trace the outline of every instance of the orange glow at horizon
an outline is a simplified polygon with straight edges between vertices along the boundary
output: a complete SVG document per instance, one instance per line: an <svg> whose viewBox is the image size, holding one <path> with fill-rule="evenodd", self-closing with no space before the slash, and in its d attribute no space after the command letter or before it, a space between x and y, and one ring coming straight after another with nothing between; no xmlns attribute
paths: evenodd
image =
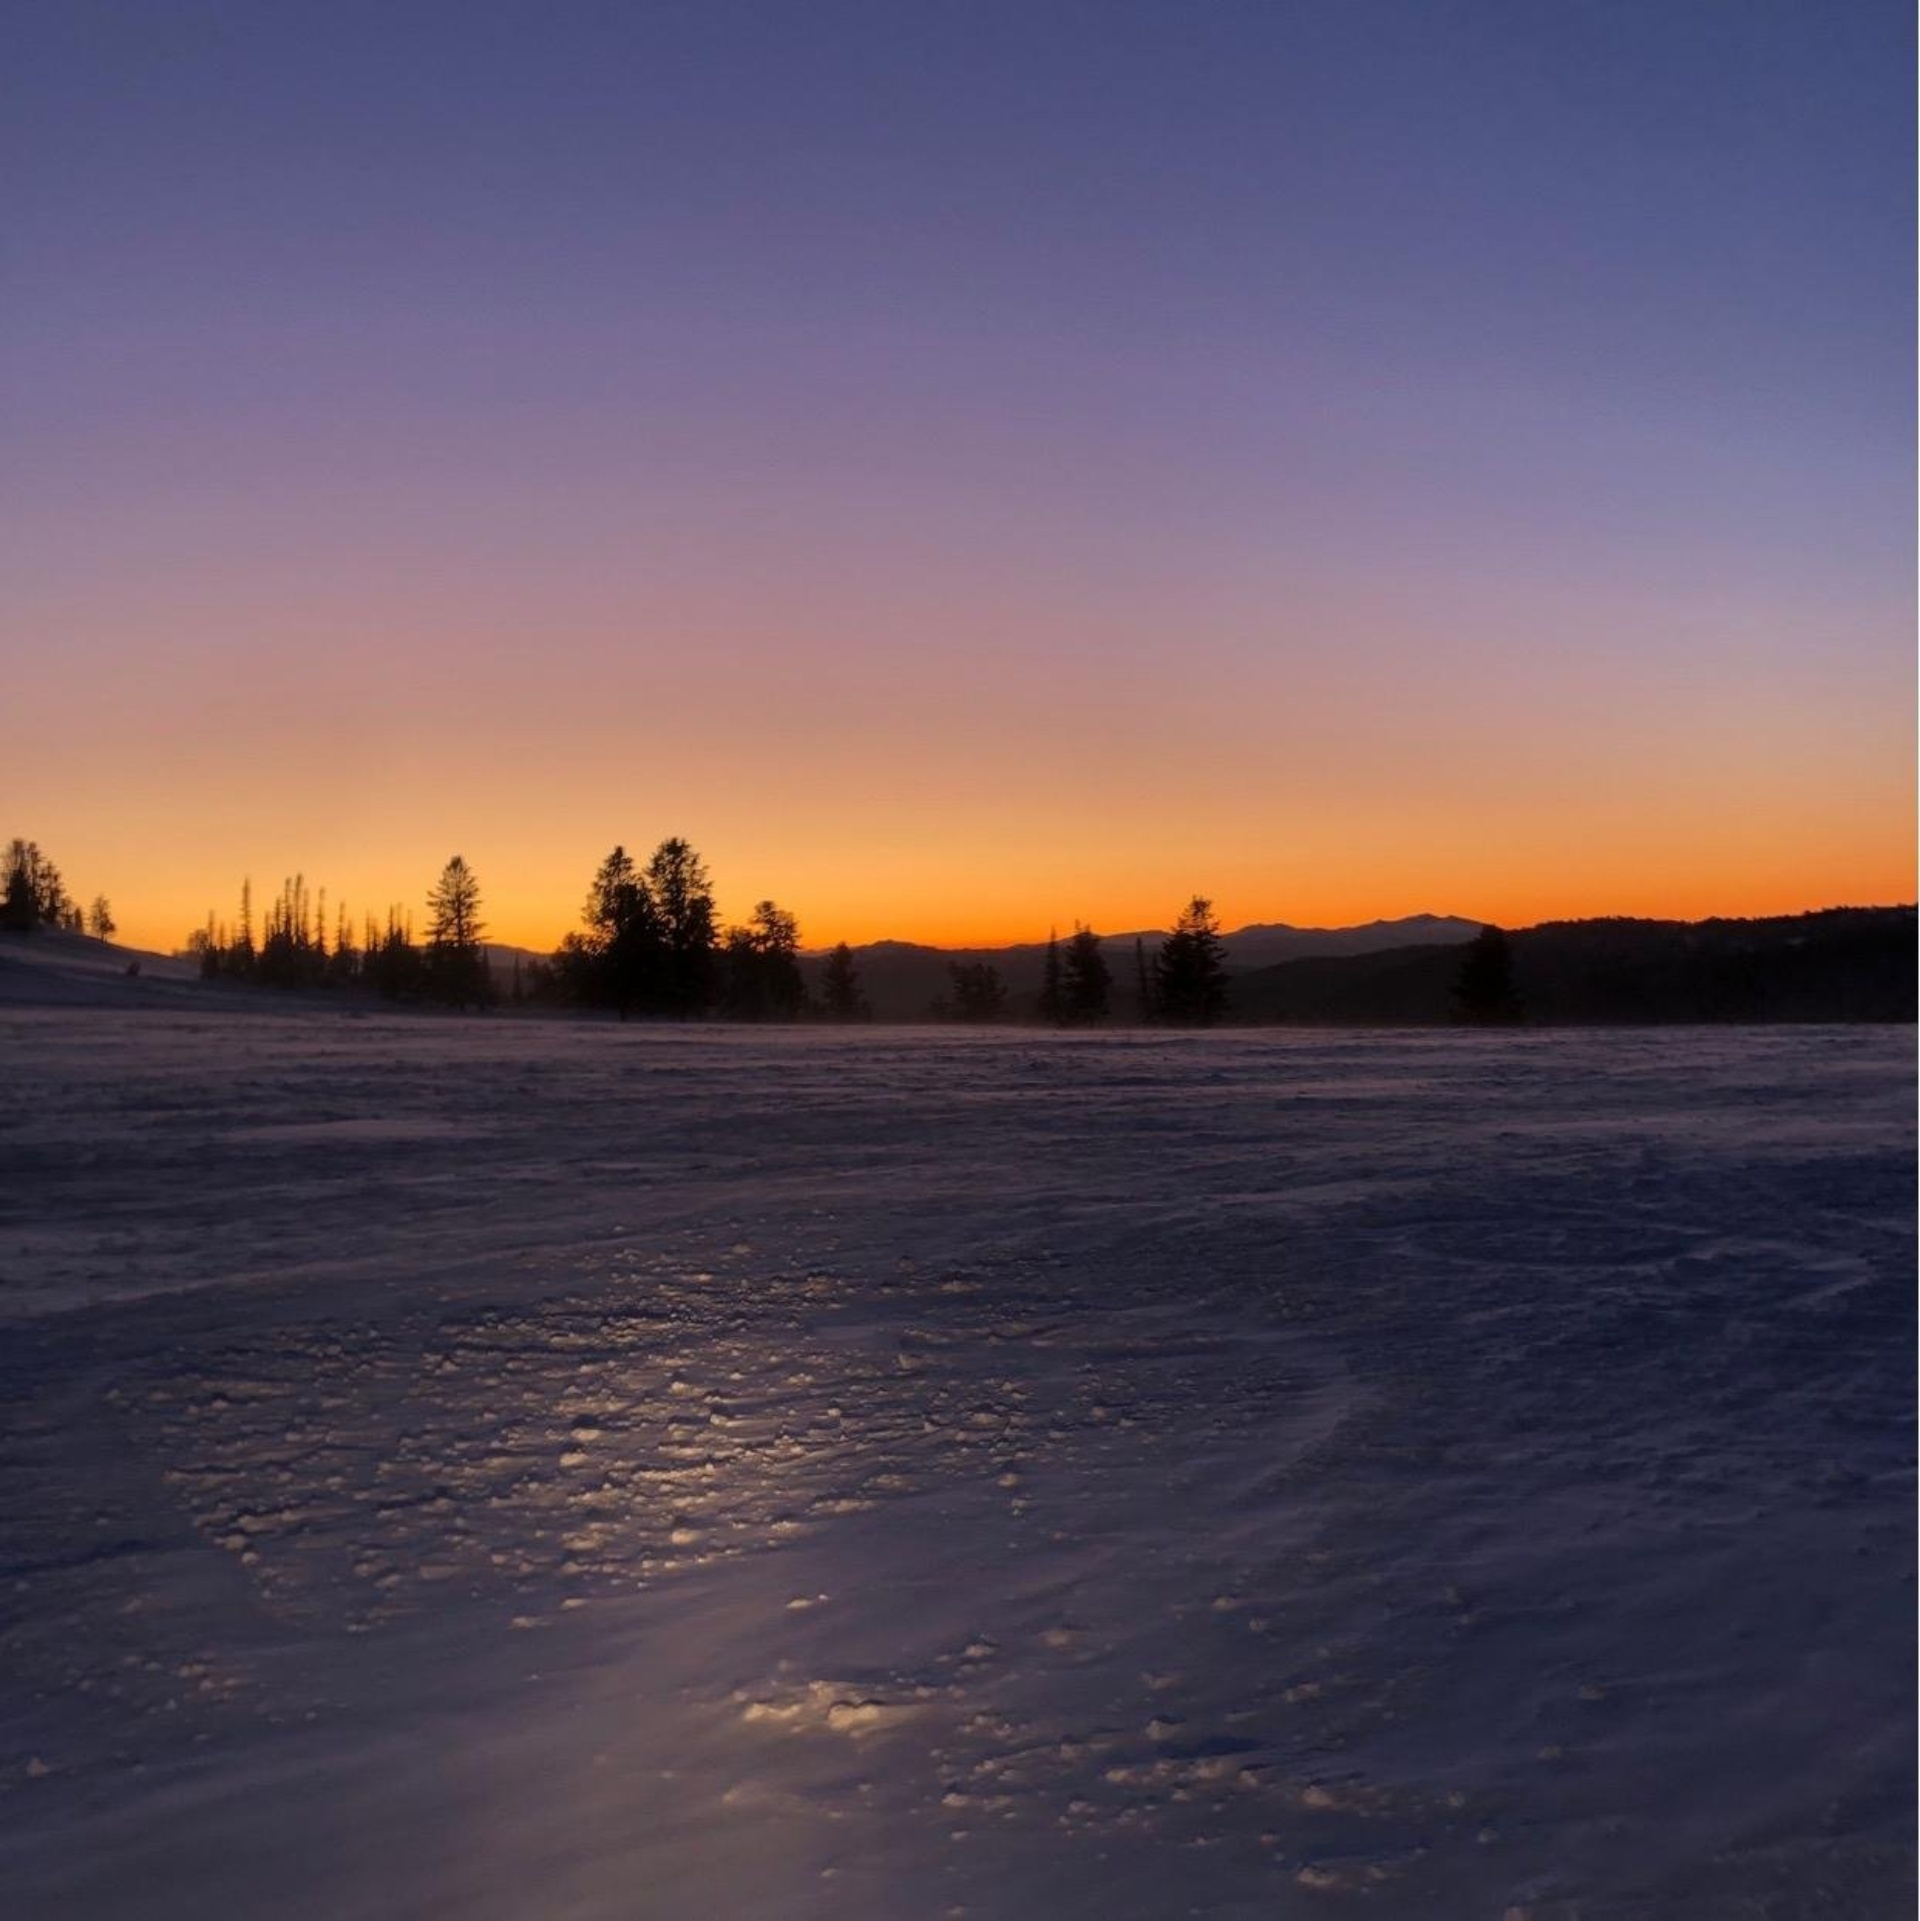
<svg viewBox="0 0 1920 1921"><path fill-rule="evenodd" d="M1812 765L1782 779L1783 732L1750 760L1639 762L1632 782L1612 780L1570 751L1517 758L1499 777L1449 783L1448 752L1340 779L1335 756L1284 755L1244 768L1230 749L1208 752L1190 770L1152 759L1146 726L1000 756L959 749L942 765L920 736L847 738L776 760L769 736L738 733L724 761L698 751L629 783L606 748L511 762L413 750L366 769L317 747L175 755L177 739L116 742L113 781L50 777L18 790L33 803L0 828L38 839L82 902L107 894L126 944L170 952L212 911L232 921L243 876L251 879L256 915L293 871L360 923L396 903L424 925L424 894L449 854L461 852L479 875L489 938L545 952L576 925L593 868L617 840L641 861L665 834L684 834L708 861L723 920L742 920L766 896L797 913L807 946L892 938L950 947L1038 940L1079 920L1110 934L1165 926L1192 893L1211 897L1224 924L1346 925L1419 913L1463 915L1515 926L1608 913L1688 920L1914 899L1909 759L1892 739L1878 756ZM231 805L234 784L262 804Z"/></svg>
<svg viewBox="0 0 1920 1921"><path fill-rule="evenodd" d="M1459 579L1432 567L1391 587L1331 566L1244 566L1197 589L1184 571L1091 577L1055 556L1028 552L980 587L936 552L861 568L858 551L807 553L792 539L758 547L759 574L742 580L703 548L652 580L538 572L453 586L432 557L191 565L17 601L15 619L45 641L13 669L17 711L46 717L13 746L8 833L37 839L83 902L104 892L128 942L170 951L213 910L230 921L244 876L261 903L294 871L360 920L397 902L416 916L444 859L459 851L478 873L491 938L546 951L575 925L593 868L617 840L641 860L664 835L683 834L706 857L726 920L768 896L796 913L809 946L887 937L946 945L1038 940L1079 920L1111 932L1164 926L1193 893L1211 897L1224 924L1344 925L1429 911L1523 925L1609 913L1692 919L1914 898L1911 611L1896 598L1845 609L1875 674L1835 675L1820 640L1832 616L1820 598L1632 591L1516 567L1505 580ZM1626 656L1614 636L1652 629L1663 639Z"/></svg>

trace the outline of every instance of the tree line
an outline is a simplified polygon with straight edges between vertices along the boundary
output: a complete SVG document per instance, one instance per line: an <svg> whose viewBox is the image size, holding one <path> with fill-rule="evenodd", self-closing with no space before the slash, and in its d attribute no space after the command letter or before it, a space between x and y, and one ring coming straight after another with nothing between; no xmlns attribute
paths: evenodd
<svg viewBox="0 0 1920 1921"><path fill-rule="evenodd" d="M214 910L185 943L204 977L295 989L364 989L391 1000L478 1009L503 1001L611 1011L621 1017L792 1020L810 1012L847 1020L865 1016L850 952L843 944L830 958L820 1003L810 1000L800 969L798 919L769 899L759 902L745 925L720 927L707 866L686 840L670 836L641 867L618 845L600 865L588 889L580 930L567 935L549 960L515 961L505 979L498 978L487 953L479 879L462 856L451 857L427 895L425 927L417 940L412 912L397 904L356 924L342 903L330 923L324 890L310 891L303 874L294 874L256 920L251 881L242 881L237 919L224 922Z"/></svg>
<svg viewBox="0 0 1920 1921"><path fill-rule="evenodd" d="M416 942L411 912L398 905L390 906L383 920L369 913L358 927L342 902L329 925L325 889L310 890L302 873L287 878L256 922L251 879L241 882L237 920L225 923L210 909L205 924L188 935L183 951L197 961L203 977L289 990L368 989L392 1001L427 1001L459 1008L488 1006L496 996L485 950L478 880L462 856L449 860L427 895L428 920L424 942Z"/></svg>
<svg viewBox="0 0 1920 1921"><path fill-rule="evenodd" d="M486 952L478 878L460 855L450 859L429 894L423 936L417 939L412 914L397 904L356 924L342 903L329 921L326 894L295 873L256 917L251 881L243 881L235 921L210 913L184 944L205 977L290 989L362 989L390 999L478 1009L501 1001L608 1012L619 1018L858 1022L871 1018L852 949L843 940L825 954L813 989L803 972L798 917L770 898L758 901L743 924L721 926L707 864L687 840L669 836L643 864L617 844L595 870L586 892L579 925L546 960L515 960L506 978L498 978ZM1210 902L1196 896L1152 956L1136 941L1134 1014L1141 1019L1207 1025L1228 1006L1224 948ZM1059 1026L1098 1025L1114 1016L1114 980L1098 934L1078 923L1067 941L1050 940L1038 1018ZM949 992L927 1010L935 1018L975 1024L1010 1018L1007 985L991 963L953 963Z"/></svg>
<svg viewBox="0 0 1920 1921"><path fill-rule="evenodd" d="M461 855L450 857L427 895L423 938L416 939L413 914L398 904L356 923L342 902L329 920L326 890L310 890L302 874L290 876L256 919L251 881L243 881L234 922L213 913L184 942L204 977L285 989L370 991L388 1000L480 1009L501 1001L610 1012L620 1018L859 1022L872 1017L853 952L844 941L827 951L812 989L802 969L798 918L769 898L757 902L744 925L720 926L707 865L686 840L669 836L642 865L617 844L591 877L578 928L546 960L515 960L503 980L488 961L478 879ZM1096 1026L1113 1019L1123 997L1136 1021L1187 1026L1209 1026L1229 1010L1229 977L1221 931L1210 900L1195 895L1151 952L1143 937L1133 943L1131 993L1121 997L1102 937L1077 921L1069 937L1049 936L1035 1012L1040 1021L1060 1027ZM82 912L53 862L30 840L14 838L0 861L0 928L20 934L46 928L110 939L117 928L105 895ZM1456 1019L1475 1024L1510 1024L1524 1018L1505 932L1489 925L1465 952L1451 993ZM977 1025L1015 1018L1008 984L990 961L953 961L946 990L926 1011L934 1018Z"/></svg>

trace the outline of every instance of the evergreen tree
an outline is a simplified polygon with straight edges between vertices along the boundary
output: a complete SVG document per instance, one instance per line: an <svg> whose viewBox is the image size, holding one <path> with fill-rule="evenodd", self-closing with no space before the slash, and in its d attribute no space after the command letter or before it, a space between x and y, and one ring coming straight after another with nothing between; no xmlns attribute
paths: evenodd
<svg viewBox="0 0 1920 1921"><path fill-rule="evenodd" d="M622 844L616 844L595 872L582 913L583 921L592 932L604 939L610 939L631 913L634 896L643 889L637 867Z"/></svg>
<svg viewBox="0 0 1920 1921"><path fill-rule="evenodd" d="M1055 1025L1061 1024L1066 1015L1062 986L1062 965L1057 930L1051 928L1043 968L1043 975L1037 1010L1042 1020Z"/></svg>
<svg viewBox="0 0 1920 1921"><path fill-rule="evenodd" d="M58 868L44 856L39 856L36 898L39 917L45 924L70 932L80 932L84 924L80 910L67 894Z"/></svg>
<svg viewBox="0 0 1920 1921"><path fill-rule="evenodd" d="M37 846L16 838L9 845L5 860L4 886L0 891L0 920L10 932L31 933L39 922L38 902L35 888L35 869L38 857Z"/></svg>
<svg viewBox="0 0 1920 1921"><path fill-rule="evenodd" d="M1106 1018L1110 1008L1111 974L1103 955L1099 936L1078 923L1066 948L1058 988L1060 1011L1058 1018L1073 1024L1090 1024Z"/></svg>
<svg viewBox="0 0 1920 1921"><path fill-rule="evenodd" d="M711 1005L715 990L716 952L714 901L705 865L689 843L677 836L661 841L650 860L644 876L660 929L662 956L660 1003L664 1011L682 1017L698 1014Z"/></svg>
<svg viewBox="0 0 1920 1921"><path fill-rule="evenodd" d="M239 926L223 957L222 972L237 978L250 978L253 974L256 955L253 932L250 877L245 877L241 889Z"/></svg>
<svg viewBox="0 0 1920 1921"><path fill-rule="evenodd" d="M828 1017L837 1021L855 1021L870 1018L870 1010L859 986L857 971L850 946L842 940L827 955L822 985L822 1001Z"/></svg>
<svg viewBox="0 0 1920 1921"><path fill-rule="evenodd" d="M430 917L425 964L425 983L433 996L459 1008L484 1005L490 998L490 984L482 941L485 930L479 917L480 897L477 878L458 854L449 859L428 898Z"/></svg>
<svg viewBox="0 0 1920 1921"><path fill-rule="evenodd" d="M362 957L354 942L351 923L346 907L343 902L339 907L334 942L327 963L327 975L329 980L340 985L351 985L360 978Z"/></svg>
<svg viewBox="0 0 1920 1921"><path fill-rule="evenodd" d="M562 971L569 977L576 996L588 1004L614 1007L623 1020L632 1012L658 1004L664 998L665 944L652 894L625 848L617 844L594 875L584 911L587 934L562 948Z"/></svg>
<svg viewBox="0 0 1920 1921"><path fill-rule="evenodd" d="M806 1004L806 986L798 964L799 934L797 918L768 899L755 904L751 924L762 977L765 1003L772 1018L790 1021L799 1015Z"/></svg>
<svg viewBox="0 0 1920 1921"><path fill-rule="evenodd" d="M1160 1017L1173 1023L1211 1025L1227 1006L1227 981L1223 946L1210 901L1196 895L1178 917L1173 931L1162 944L1155 972L1155 1006Z"/></svg>
<svg viewBox="0 0 1920 1921"><path fill-rule="evenodd" d="M1452 990L1459 1020L1477 1024L1514 1024L1522 1018L1523 1006L1514 984L1510 943L1503 929L1489 924L1469 943Z"/></svg>
<svg viewBox="0 0 1920 1921"><path fill-rule="evenodd" d="M1158 1002L1148 965L1143 937L1136 936L1134 957L1136 982L1137 1019L1144 1025L1158 1018Z"/></svg>

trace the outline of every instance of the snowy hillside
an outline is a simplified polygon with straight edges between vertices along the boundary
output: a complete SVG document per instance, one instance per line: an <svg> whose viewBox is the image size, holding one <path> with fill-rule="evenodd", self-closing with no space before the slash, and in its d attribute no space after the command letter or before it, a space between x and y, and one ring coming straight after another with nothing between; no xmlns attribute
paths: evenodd
<svg viewBox="0 0 1920 1921"><path fill-rule="evenodd" d="M1874 1916L1908 1912L1912 1873L1912 1068L1910 1036L1881 1030L1400 1036L825 1033L6 1009L0 1029L0 1884L22 1917L491 1917Z"/></svg>
<svg viewBox="0 0 1920 1921"><path fill-rule="evenodd" d="M189 1005L204 1002L197 966L187 960L135 950L83 935L43 928L29 935L0 931L0 1006L120 1006Z"/></svg>

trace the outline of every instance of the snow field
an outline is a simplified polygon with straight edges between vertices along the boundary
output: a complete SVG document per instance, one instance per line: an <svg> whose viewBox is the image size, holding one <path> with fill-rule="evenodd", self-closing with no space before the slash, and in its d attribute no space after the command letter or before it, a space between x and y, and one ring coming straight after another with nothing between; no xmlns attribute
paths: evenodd
<svg viewBox="0 0 1920 1921"><path fill-rule="evenodd" d="M0 1874L31 1915L1443 1915L1904 1914L1912 1877L1912 1071L1910 1036L1880 1032L1146 1037L799 1033L49 1011L0 1018L0 1390Z"/></svg>

